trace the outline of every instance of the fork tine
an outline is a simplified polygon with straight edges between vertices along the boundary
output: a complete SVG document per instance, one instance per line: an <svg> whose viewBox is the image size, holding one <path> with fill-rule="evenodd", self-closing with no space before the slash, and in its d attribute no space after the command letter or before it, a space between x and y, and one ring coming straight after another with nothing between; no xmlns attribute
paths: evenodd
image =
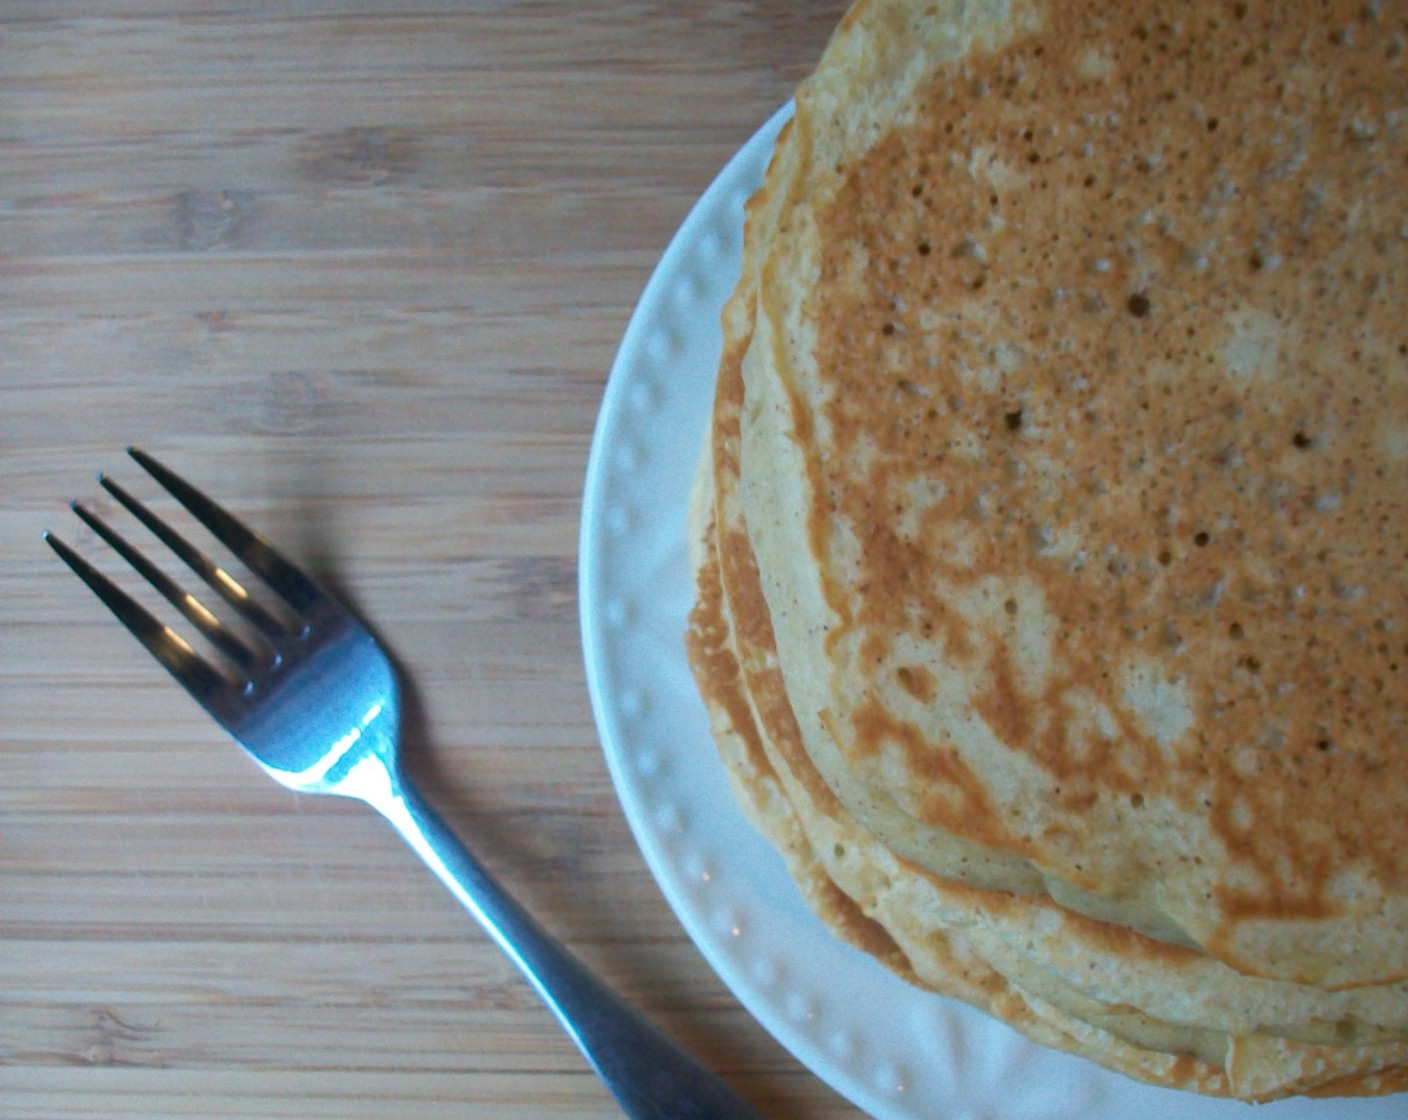
<svg viewBox="0 0 1408 1120"><path fill-rule="evenodd" d="M121 535L80 503L74 502L71 506L76 515L121 556L209 640L242 669L247 669L258 662L258 655L234 632L193 596L187 592L142 554Z"/></svg>
<svg viewBox="0 0 1408 1120"><path fill-rule="evenodd" d="M128 454L162 485L249 568L259 576L297 611L302 613L323 596L321 590L297 567L281 555L264 540L227 511L183 479L138 448L129 447Z"/></svg>
<svg viewBox="0 0 1408 1120"><path fill-rule="evenodd" d="M207 709L232 687L230 682L174 632L163 624L60 539L46 531L44 538L54 550L162 665Z"/></svg>
<svg viewBox="0 0 1408 1120"><path fill-rule="evenodd" d="M100 475L99 483L212 588L220 594L269 638L277 638L287 633L288 628L258 603L238 581L153 513L139 500L110 478Z"/></svg>

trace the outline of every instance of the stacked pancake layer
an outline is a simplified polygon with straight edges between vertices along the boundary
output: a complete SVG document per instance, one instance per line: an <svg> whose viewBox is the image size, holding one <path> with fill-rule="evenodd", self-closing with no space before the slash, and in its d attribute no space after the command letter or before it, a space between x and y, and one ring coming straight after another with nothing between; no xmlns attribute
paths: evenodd
<svg viewBox="0 0 1408 1120"><path fill-rule="evenodd" d="M813 905L840 933L915 982L986 1008L1034 1038L1155 1083L1260 1101L1290 1094L1386 1093L1408 1087L1408 753L1404 749L1408 534L1408 342L1397 312L1408 297L1408 78L1398 48L1408 11L1187 3L1172 22L1139 5L874 2L856 5L807 83L748 216L743 277L724 314L725 350L693 514L699 594L689 654L742 803L785 855Z"/></svg>

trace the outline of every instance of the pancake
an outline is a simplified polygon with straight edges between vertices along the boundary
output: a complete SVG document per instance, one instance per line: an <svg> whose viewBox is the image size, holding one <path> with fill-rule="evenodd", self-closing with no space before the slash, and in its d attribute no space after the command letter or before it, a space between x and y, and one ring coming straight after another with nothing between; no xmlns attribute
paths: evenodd
<svg viewBox="0 0 1408 1120"><path fill-rule="evenodd" d="M724 579L716 566L701 574L701 597L690 642L696 668L714 713L725 761L751 816L786 854L795 874L804 864L806 893L820 914L854 944L879 927L896 930L915 966L904 967L894 938L884 937L885 962L905 976L916 972L926 986L991 1010L1044 1043L1076 1052L1157 1084L1262 1100L1339 1081L1339 1092L1364 1089L1363 1077L1348 1081L1347 1070L1371 1070L1370 1078L1392 1077L1405 1056L1404 1046L1333 1047L1298 1044L1260 1034L1232 1039L1155 1021L1128 1008L1082 1006L1085 1018L1071 1016L1072 996L1049 981L1042 986L1051 1003L995 971L977 950L982 938L974 935L976 916L1006 916L1016 900L981 899L982 892L958 889L882 853L878 860L864 856L874 841L840 810L813 772L810 782L795 780L784 752L762 738L756 725L756 698L748 697L739 663L757 660L734 652L736 638L720 599ZM880 921L867 921L857 939L855 903L843 908L841 923L836 919L837 893L815 889L834 871L846 894L856 896ZM709 561L712 566L731 534L721 528ZM948 925L931 921L935 907L958 918ZM818 860L816 851L827 852L833 858ZM746 752L736 750L742 740L750 744ZM818 813L817 800L831 813ZM1025 978L1039 979L1029 967Z"/></svg>
<svg viewBox="0 0 1408 1120"><path fill-rule="evenodd" d="M1001 1015L1031 1035L1033 1013L1058 1032L1038 1038L1156 1083L1254 1099L1269 1099L1366 1069L1378 1073L1403 1063L1408 1046L1383 1042L1389 1031L1371 1030L1351 1012L1364 993L1288 992L1289 986L1242 979L1238 995L1272 1018L1299 1013L1313 1018L1280 1029L1305 1036L1301 1040L1282 1038L1251 1027L1246 1010L1231 1012L1238 978L1217 962L1199 959L1189 951L1132 953L1139 938L1061 913L1053 904L950 884L888 853L841 808L797 744L796 727L766 649L766 613L747 611L747 552L739 547L742 528L728 525L722 498L712 511L720 520L717 551L730 555L709 578L733 586L747 621L731 621L729 639L746 651L729 654L729 723L763 746L769 793L765 815L787 816L785 852L825 853L810 858L891 935L927 986L994 1010L989 986L1000 976ZM1151 998L1200 1021L1163 1022L1141 1008ZM697 625L717 609L713 587L702 593ZM1401 991L1380 1000L1379 1010L1402 1011ZM1200 1024L1221 1014L1246 1033L1232 1037L1226 1020L1214 1028ZM962 972L953 977L954 935L962 940ZM974 975L990 976L978 999L970 989ZM1076 982L1095 985L1103 1001L1077 991ZM1353 1035L1371 1035L1379 1044L1344 1045ZM764 649L746 649L748 634L763 634ZM745 772L742 785L757 790L757 777ZM699 627L692 646L718 627ZM725 748L725 759L738 779L739 768ZM739 703L739 690L749 693L746 707ZM721 488L728 487L726 470L718 476ZM705 695L718 696L718 681ZM727 409L715 413L727 425Z"/></svg>
<svg viewBox="0 0 1408 1120"><path fill-rule="evenodd" d="M1198 724L1192 698L1217 677L1163 633L1159 663L1129 624L1105 641L1111 665L1134 659L1143 693L1103 676L1103 692L1068 666L1081 631L1059 612L1088 579L1109 577L1121 619L1156 607L1183 630L1177 580L1113 563L1077 563L1037 535L1014 551L1012 524L1064 511L1062 532L1101 539L1098 513L1132 509L1118 471L1093 490L1065 466L1090 459L1088 416L1061 426L1048 398L1073 391L1047 368L1025 370L1041 339L1023 333L1020 277L998 304L943 288L905 289L897 238L924 259L963 208L923 179L941 159L955 169L949 121L940 139L924 122L1017 57L1050 58L1053 34L1084 80L1117 86L1118 51L1098 55L1039 7L941 6L923 11L888 1L853 8L808 85L748 216L743 277L724 314L725 353L691 521L700 595L687 643L725 763L745 811L782 852L812 906L839 934L914 982L980 1006L1036 1039L1156 1084L1248 1099L1402 1091L1408 1083L1408 992L1393 973L1392 870L1363 860L1351 834L1331 845L1309 824L1270 870L1293 881L1310 850L1340 909L1238 912L1263 849L1211 844L1227 815L1288 805L1287 787L1253 790L1246 753L1221 771L1217 760L1248 728L1218 709ZM1204 393L1209 380L1144 369L1133 387L1104 372L1097 399L1114 414L1141 393L1175 417L1180 393ZM1186 460L1208 450L1186 431L1182 442L1142 447L1173 493ZM1374 418L1388 432L1404 418L1399 380L1379 368ZM1261 559L1251 551L1219 569L1228 584L1204 612L1242 594ZM1283 408L1280 371L1268 366L1242 385L1244 399ZM1381 505L1393 496L1389 466L1365 483L1364 453L1340 466ZM1345 906L1345 874L1360 888L1368 867L1381 909ZM1015 392L1022 407L1001 412L1002 443L983 436L983 414ZM1234 380L1256 356L1236 337L1220 351ZM1331 427L1301 419L1291 446L1310 453ZM982 507L995 470L1017 512ZM988 207L1003 202L991 159L979 175ZM1382 550L1375 595L1394 584L1391 543ZM907 199L949 200L916 226ZM941 273L989 253L964 241ZM1265 452L1265 430L1237 414L1249 446ZM1052 766L1061 751L1078 754L1091 773ZM1131 756L1143 764L1135 790L1122 785ZM1256 818L1273 830L1287 827L1286 812ZM986 345L990 364L976 373L968 360ZM1152 307L1131 299L1129 316L1148 320ZM1130 605L1125 576L1151 601ZM1324 544L1315 555L1336 572L1334 548ZM1134 25L1139 42L1171 29ZM1393 617L1381 611L1375 634L1392 634ZM1314 527L1295 522L1301 554ZM1139 350L1107 324L1100 336ZM1218 794L1244 802L1219 816ZM1361 929L1369 945L1331 939ZM881 316L869 285L889 292ZM1391 701L1366 718L1395 719ZM1123 89L1118 112L1141 107ZM1219 886L1188 897L1188 881Z"/></svg>
<svg viewBox="0 0 1408 1120"><path fill-rule="evenodd" d="M1408 341L1397 318L1408 288L1401 199L1408 196L1408 78L1400 48L1404 6L1182 4L1171 21L1149 4L907 4L859 3L796 98L796 170L757 271L756 323L745 358L739 489L788 695L809 760L844 808L896 855L950 882L1037 900L1207 958L1240 975L1329 993L1360 989L1401 1006L1408 969L1408 754L1404 750L1408 529Z"/></svg>
<svg viewBox="0 0 1408 1120"><path fill-rule="evenodd" d="M745 255L743 282L724 315L726 341L709 448L703 458L692 521L701 592L689 640L692 662L710 706L725 763L749 815L782 851L815 909L847 939L874 953L902 975L995 1012L1040 1041L1086 1055L1155 1083L1262 1100L1335 1082L1339 1092L1366 1091L1366 1076L1381 1085L1403 1059L1405 1049L1353 1017L1366 1009L1364 994L1335 997L1312 991L1287 1000L1284 986L1244 980L1265 1011L1315 1017L1290 1029L1307 1037L1289 1040L1257 1030L1241 1019L1241 1035L1228 1035L1226 968L1183 952L1168 984L1174 1004L1197 1005L1213 1025L1161 1021L1124 1001L1129 992L1158 986L1150 975L1110 1002L1112 947L1128 949L1130 940L1026 900L958 887L895 859L859 828L806 761L777 671L768 621L737 501L741 365L751 334L757 252ZM760 230L777 217L776 192L790 167L790 133L784 133L765 188L749 207L749 246L765 241ZM1042 948L1079 946L1068 976L1031 951L1039 943ZM1071 978L1102 978L1107 1003L1076 990ZM1401 993L1395 993L1376 1010L1402 1010ZM1010 946L1026 941L1026 957Z"/></svg>

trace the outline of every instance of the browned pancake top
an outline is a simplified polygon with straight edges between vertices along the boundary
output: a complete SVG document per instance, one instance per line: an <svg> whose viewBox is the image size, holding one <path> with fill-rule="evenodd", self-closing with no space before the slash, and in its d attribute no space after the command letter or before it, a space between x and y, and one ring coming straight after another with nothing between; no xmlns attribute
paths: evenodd
<svg viewBox="0 0 1408 1120"><path fill-rule="evenodd" d="M1336 913L1334 875L1354 864L1390 894L1408 885L1404 721L1408 706L1408 132L1407 7L1394 3L1075 3L1051 4L1045 31L944 72L910 126L891 132L855 167L822 219L822 272L812 297L831 454L812 463L818 538L832 516L858 527L860 598L833 594L844 625L876 637L938 634L953 665L974 655L964 628L923 573L939 571L951 587L1013 572L1036 583L1058 622L1059 671L1042 696L1024 692L1001 644L985 649L978 709L1003 740L1050 772L1063 822L1101 799L1121 799L1135 814L1154 791L1205 820L1248 876L1229 877L1215 903L1227 917L1326 917ZM1076 685L1119 711L1118 668L1132 656L1150 658L1186 690L1192 719L1175 752L1129 724L1111 741L1073 738L1059 698ZM968 522L981 544L960 557L944 553L934 527ZM942 484L915 524L909 504L916 477ZM884 728L862 707L850 728L863 751ZM919 666L902 685L921 700L931 681ZM932 823L951 828L944 800Z"/></svg>

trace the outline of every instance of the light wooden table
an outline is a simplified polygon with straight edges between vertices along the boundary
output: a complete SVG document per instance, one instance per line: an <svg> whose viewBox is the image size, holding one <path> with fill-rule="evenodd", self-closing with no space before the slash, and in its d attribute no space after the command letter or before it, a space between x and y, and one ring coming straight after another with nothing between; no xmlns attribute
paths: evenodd
<svg viewBox="0 0 1408 1120"><path fill-rule="evenodd" d="M376 625L413 680L409 735L428 794L533 910L609 981L727 1076L770 1117L833 1118L856 1114L786 1055L736 1004L683 934L644 866L609 783L583 684L575 590L579 497L595 412L626 319L664 245L712 176L812 66L841 10L839 3L474 3L451 0L297 0L266 6L217 0L7 0L0 8L0 862L0 1114L9 1120L240 1117L497 1120L618 1115L608 1096L508 964L382 822L358 804L297 798L264 778L136 647L41 542L46 527L94 549L64 502L96 495L99 468L141 487L122 447L141 444L215 494L340 588Z"/></svg>

